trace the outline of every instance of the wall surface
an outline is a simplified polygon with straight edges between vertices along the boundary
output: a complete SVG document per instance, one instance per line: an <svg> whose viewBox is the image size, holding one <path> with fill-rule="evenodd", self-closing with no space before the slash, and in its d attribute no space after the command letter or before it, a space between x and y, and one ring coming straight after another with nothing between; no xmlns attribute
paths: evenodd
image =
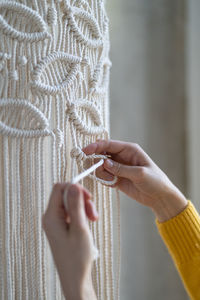
<svg viewBox="0 0 200 300"><path fill-rule="evenodd" d="M185 139L186 132L184 79L185 75L184 66L184 1L178 0L108 0L107 9L110 21L111 50L110 54L113 65L111 71L110 107L111 117L111 134L112 138L136 142L140 144L144 149L167 174L170 178L183 192L187 194L186 180ZM169 255L157 232L153 215L149 209L141 206L136 202L121 195L121 249L122 253L121 276L121 299L126 300L167 300L172 299L183 300L188 298ZM113 198L113 204L115 209L115 202Z"/></svg>

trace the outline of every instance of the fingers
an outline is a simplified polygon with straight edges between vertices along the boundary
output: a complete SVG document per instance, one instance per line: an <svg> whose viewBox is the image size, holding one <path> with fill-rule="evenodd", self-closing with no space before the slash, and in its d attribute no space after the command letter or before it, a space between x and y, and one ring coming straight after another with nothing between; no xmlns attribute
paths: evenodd
<svg viewBox="0 0 200 300"><path fill-rule="evenodd" d="M106 153L112 155L112 159L121 163L129 165L140 166L146 166L151 165L154 163L151 159L139 145L134 143L130 143L113 140L100 140L95 143L91 144L86 147L82 149L86 155L90 155L95 153L98 154Z"/></svg>
<svg viewBox="0 0 200 300"><path fill-rule="evenodd" d="M73 184L72 183L68 189L67 195L68 211L70 218L71 222L70 223L70 227L72 230L84 228L87 228L86 216L85 209L84 200L84 196L83 192L80 187L80 186Z"/></svg>
<svg viewBox="0 0 200 300"><path fill-rule="evenodd" d="M126 146L131 145L128 143L115 140L101 140L97 142L89 145L87 147L83 148L83 152L84 151L86 155L89 155L94 153L99 154L105 151L106 152L115 154L120 152L123 151Z"/></svg>
<svg viewBox="0 0 200 300"><path fill-rule="evenodd" d="M55 183L53 187L47 208L45 212L42 216L42 226L46 233L49 232L52 234L52 232L55 232L55 228L59 228L59 230L65 229L66 225L66 219L68 216L64 209L63 200L63 196L64 190L67 184L65 183Z"/></svg>
<svg viewBox="0 0 200 300"><path fill-rule="evenodd" d="M67 193L66 197L68 201L68 192L68 191L72 185L69 183L56 183L53 187L50 197L47 209L46 210L42 217L42 223L43 229L47 230L52 229L56 226L60 226L62 228L66 228L66 221L69 225L71 222L71 216L70 212L72 212L72 216L73 218L73 213L77 214L77 219L78 217L86 214L89 220L94 221L98 220L98 212L97 212L94 204L91 200L91 195L89 191L80 185L78 183L75 187L79 196L80 200L78 200L78 204L81 200L84 204L82 205L84 213L83 211L80 215L79 210L73 209L73 203L72 203L71 208L72 206L72 211L70 211L69 202L74 202L73 201L73 195L70 196L68 202L64 204L64 198L65 190ZM84 219L81 217L80 222ZM75 200L77 205L76 195ZM81 210L82 212L82 207Z"/></svg>
<svg viewBox="0 0 200 300"><path fill-rule="evenodd" d="M86 203L85 201L85 211L88 218L92 221L96 221L98 218L98 214L95 207L94 203L90 200L89 199Z"/></svg>
<svg viewBox="0 0 200 300"><path fill-rule="evenodd" d="M85 211L87 216L90 221L96 221L98 218L98 213L95 207L94 202L91 201L91 193L86 189L82 186L78 184L78 185L81 189L83 192L85 207Z"/></svg>
<svg viewBox="0 0 200 300"><path fill-rule="evenodd" d="M107 159L104 163L104 167L107 171L116 176L125 178L135 182L139 182L142 178L143 180L144 169L145 169L144 167L140 167L130 166L124 165L109 159Z"/></svg>
<svg viewBox="0 0 200 300"><path fill-rule="evenodd" d="M50 197L47 209L47 213L53 216L60 216L61 212L62 212L62 210L64 215L63 206L63 195L64 191L68 184L69 183L58 183L54 184Z"/></svg>
<svg viewBox="0 0 200 300"><path fill-rule="evenodd" d="M106 171L103 165L98 168L96 170L95 174L97 177L106 181L110 181L114 180L114 176L110 173Z"/></svg>
<svg viewBox="0 0 200 300"><path fill-rule="evenodd" d="M68 182L66 185L65 190L64 188L63 199L65 209L66 213L68 211L68 207L67 196L68 190L71 184L71 183ZM80 189L81 189L84 194L84 200L87 201L91 198L91 195L89 191L82 186L78 184L77 184Z"/></svg>
<svg viewBox="0 0 200 300"><path fill-rule="evenodd" d="M85 207L85 211L87 216L90 221L96 221L98 218L98 214L95 207L94 203L90 200L91 198L91 193L86 189L82 186L78 184L77 183L78 188L82 191L84 200ZM70 186L69 182L65 189L64 193L64 197L63 202L64 200L65 211L68 212L68 205L67 196L68 190ZM66 217L66 222L69 223L70 223L70 218L69 213L67 219ZM110 176L112 176L111 174Z"/></svg>

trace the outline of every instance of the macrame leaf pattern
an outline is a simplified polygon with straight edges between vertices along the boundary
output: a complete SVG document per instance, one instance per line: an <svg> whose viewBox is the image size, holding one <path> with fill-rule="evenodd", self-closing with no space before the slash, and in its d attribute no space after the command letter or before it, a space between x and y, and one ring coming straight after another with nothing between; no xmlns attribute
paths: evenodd
<svg viewBox="0 0 200 300"><path fill-rule="evenodd" d="M26 100L10 99L0 99L0 133L8 136L15 137L34 137L50 135L50 131L48 128L49 124L48 121L42 113L34 106Z"/></svg>
<svg viewBox="0 0 200 300"><path fill-rule="evenodd" d="M105 128L103 126L100 113L95 105L90 102L90 101L83 99L78 99L76 102L69 104L67 112L70 120L79 131L84 134L89 135L96 135L101 134L105 132ZM90 123L89 126L85 124Z"/></svg>
<svg viewBox="0 0 200 300"><path fill-rule="evenodd" d="M95 161L91 156L82 163L83 154L81 149L98 138L105 139L109 138L108 93L110 64L109 57L109 44L108 23L103 0L38 0L30 1L24 0L12 1L0 1L0 159L1 163L0 178L0 299L17 300L60 300L64 298L49 246L42 228L41 219L46 208L53 183L70 181L87 163L91 164ZM100 217L99 222L89 224L96 245L100 254L93 267L92 278L98 299L115 299L113 278L112 227L112 217L111 194L109 188L101 185L93 175L80 182L91 192ZM70 153L73 149L79 149L72 158Z"/></svg>
<svg viewBox="0 0 200 300"><path fill-rule="evenodd" d="M67 54L63 52L54 52L49 55L39 62L39 63L34 70L32 77L33 79L32 83L32 87L36 89L36 91L43 93L54 95L60 92L71 84L76 77L78 69L78 65L80 64L81 60L80 58L72 55ZM55 78L49 78L50 83L46 81L46 76L48 79L48 74L50 74L54 68L60 69L60 71Z"/></svg>
<svg viewBox="0 0 200 300"><path fill-rule="evenodd" d="M79 41L89 46L93 47L97 47L102 45L103 41L102 33L101 33L99 25L96 20L91 11L92 10L87 11L75 6L70 6L66 0L65 2L65 12L72 31L73 31Z"/></svg>
<svg viewBox="0 0 200 300"><path fill-rule="evenodd" d="M38 13L26 6L22 4L15 2L7 1L3 1L5 2L0 3L0 22L1 30L7 35L19 41L28 41L30 42L42 40L50 36L47 30L45 23ZM20 24L19 28L14 27L16 19Z"/></svg>

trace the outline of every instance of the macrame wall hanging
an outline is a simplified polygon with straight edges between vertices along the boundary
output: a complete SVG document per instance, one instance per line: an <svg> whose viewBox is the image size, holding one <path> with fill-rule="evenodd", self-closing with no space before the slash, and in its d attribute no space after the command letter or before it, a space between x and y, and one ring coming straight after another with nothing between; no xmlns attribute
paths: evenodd
<svg viewBox="0 0 200 300"><path fill-rule="evenodd" d="M47 241L42 228L41 217L45 210L53 183L68 181L94 163L94 156L86 157L80 149L98 138L108 139L109 132L108 91L110 69L108 20L102 0L27 0L13 1L0 1L0 239L0 299L12 300L25 299L29 300L34 299L64 299ZM95 244L100 254L94 265L92 273L93 281L98 299L116 299L116 289L114 285L112 240L112 211L110 190L94 174L82 179L81 183L91 192L100 216L99 221L90 224Z"/></svg>

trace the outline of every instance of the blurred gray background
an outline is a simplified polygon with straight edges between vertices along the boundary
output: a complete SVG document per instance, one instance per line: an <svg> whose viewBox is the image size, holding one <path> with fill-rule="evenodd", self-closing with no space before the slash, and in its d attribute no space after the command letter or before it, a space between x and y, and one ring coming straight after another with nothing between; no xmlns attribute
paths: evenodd
<svg viewBox="0 0 200 300"><path fill-rule="evenodd" d="M200 160L196 160L200 149L198 139L199 125L197 113L199 107L198 103L200 70L199 45L199 38L197 32L200 28L199 23L200 1L196 0L187 1L177 0L111 0L107 2L107 12L110 19L110 28L111 48L110 55L113 65L111 70L110 85L111 138L139 143L143 148L186 196L198 204L199 187L198 180ZM188 299L178 274L156 228L153 215L150 210L121 195L121 285L120 292L122 300L167 300L171 299L178 300ZM114 212L116 217L116 204L113 199Z"/></svg>

